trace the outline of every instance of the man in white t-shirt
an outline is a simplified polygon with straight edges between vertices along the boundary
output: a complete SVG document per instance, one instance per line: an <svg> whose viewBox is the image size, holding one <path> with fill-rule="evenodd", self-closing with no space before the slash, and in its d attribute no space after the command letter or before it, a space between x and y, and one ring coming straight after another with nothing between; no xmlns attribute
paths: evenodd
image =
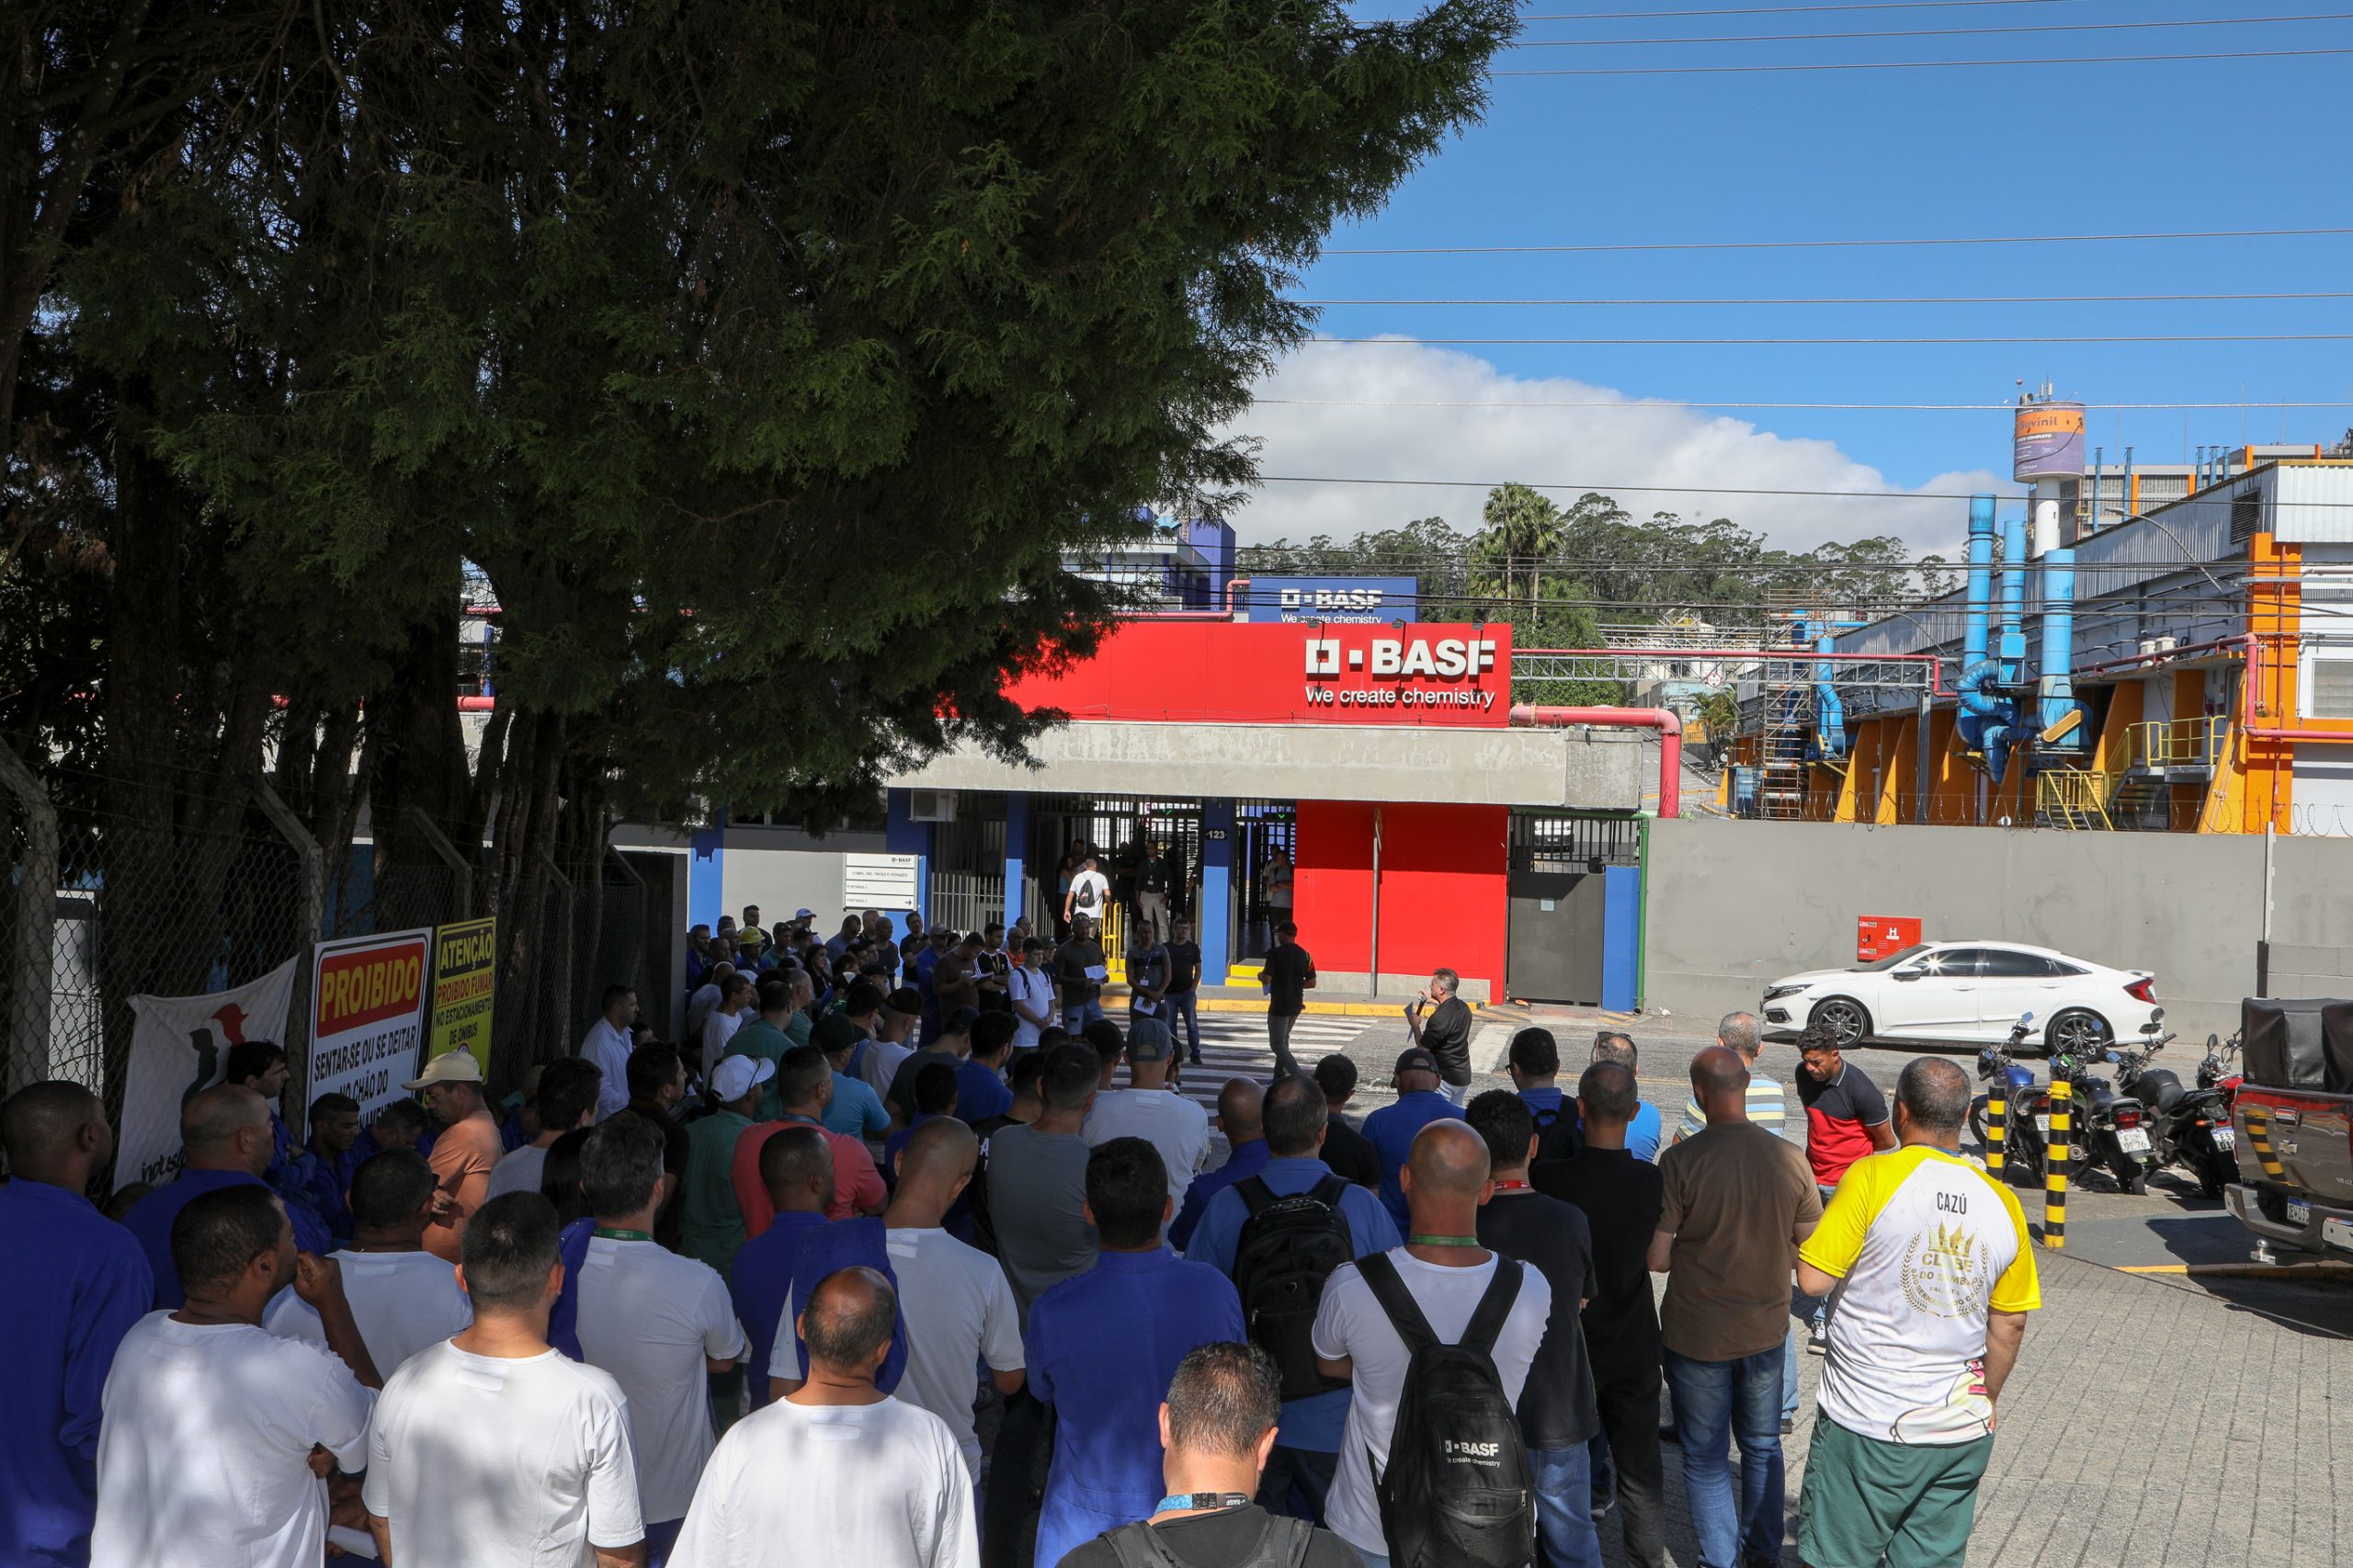
<svg viewBox="0 0 2353 1568"><path fill-rule="evenodd" d="M575 1055L597 1065L602 1075L596 1112L598 1119L622 1108L627 1105L627 1062L634 1044L632 1027L639 1012L635 989L617 983L605 988L601 1016L585 1033Z"/></svg>
<svg viewBox="0 0 2353 1568"><path fill-rule="evenodd" d="M923 1016L923 998L919 990L904 986L889 991L873 1018L873 1037L853 1054L854 1072L881 1096L886 1096L900 1068L913 1053L912 1040Z"/></svg>
<svg viewBox="0 0 2353 1568"><path fill-rule="evenodd" d="M1080 915L1098 920L1103 916L1109 896L1109 882L1100 870L1098 861L1091 855L1084 858L1064 899L1063 918L1066 923Z"/></svg>
<svg viewBox="0 0 2353 1568"><path fill-rule="evenodd" d="M431 1221L436 1178L426 1161L411 1150L394 1148L369 1157L353 1174L349 1196L355 1228L352 1241L334 1254L352 1314L371 1358L380 1370L396 1370L413 1356L466 1328L472 1316L452 1264L423 1248L423 1237ZM263 1326L280 1337L301 1339L323 1347L327 1344L321 1315L292 1289L280 1291L265 1315Z"/></svg>
<svg viewBox="0 0 2353 1568"><path fill-rule="evenodd" d="M746 974L735 973L722 981L720 1001L704 1018L699 1036L700 1047L699 1065L701 1081L708 1084L731 1039L747 1017L756 1016L756 991L752 981Z"/></svg>
<svg viewBox="0 0 2353 1568"><path fill-rule="evenodd" d="M313 1448L324 1448L347 1471L363 1469L377 1376L331 1261L298 1254L283 1201L264 1186L240 1184L197 1196L173 1221L172 1257L187 1298L179 1311L151 1312L123 1336L105 1386L97 1460L97 1505L89 1560L105 1568L318 1568L326 1546L326 1488L310 1466ZM290 1282L320 1314L328 1348L272 1335L259 1325L269 1301Z"/></svg>
<svg viewBox="0 0 2353 1568"><path fill-rule="evenodd" d="M375 1414L362 1497L381 1557L402 1568L640 1568L646 1559L624 1396L611 1375L563 1356L547 1344L549 1316L563 1279L556 1211L538 1192L494 1198L473 1218L463 1239L460 1269L472 1316L471 1327L410 1360L389 1381Z"/></svg>
<svg viewBox="0 0 2353 1568"><path fill-rule="evenodd" d="M1165 1025L1150 1017L1134 1018L1123 1049L1130 1069L1131 1088L1098 1090L1081 1133L1091 1148L1120 1137L1140 1137L1152 1143L1160 1153L1167 1172L1175 1212L1181 1208L1188 1187L1205 1165L1211 1142L1207 1111L1198 1103L1165 1085L1174 1042Z"/></svg>
<svg viewBox="0 0 2353 1568"><path fill-rule="evenodd" d="M810 1355L809 1376L799 1389L735 1424L711 1454L669 1568L754 1568L762 1564L821 1565L824 1568L977 1568L979 1557L969 1473L955 1436L937 1415L881 1393L874 1380L888 1353L899 1304L888 1281L871 1268L853 1267L832 1274L817 1285L797 1325Z"/></svg>
<svg viewBox="0 0 2353 1568"><path fill-rule="evenodd" d="M731 961L722 960L713 965L702 984L694 991L688 1000L685 1023L688 1039L699 1041L704 1023L710 1013L720 1005L722 985L728 977L737 972L735 965Z"/></svg>
<svg viewBox="0 0 2353 1568"><path fill-rule="evenodd" d="M1336 1476L1326 1501L1326 1525L1358 1550L1373 1568L1387 1568L1388 1544L1381 1527L1374 1464L1385 1465L1411 1355L1356 1263L1336 1267L1325 1284L1311 1338L1324 1375L1354 1382ZM1462 1120L1448 1119L1431 1122L1417 1134L1400 1175L1410 1214L1407 1244L1384 1254L1438 1340L1451 1345L1461 1337L1496 1271L1496 1255L1476 1245L1477 1211L1491 1190L1489 1155L1483 1139ZM1516 1407L1552 1311L1551 1289L1540 1270L1528 1267L1492 1356L1506 1395Z"/></svg>
<svg viewBox="0 0 2353 1568"><path fill-rule="evenodd" d="M949 1234L943 1218L970 1182L978 1162L980 1142L967 1124L952 1117L936 1117L917 1127L900 1157L896 1191L885 1214L886 1244L906 1321L909 1357L895 1396L939 1416L953 1431L974 1483L979 1480L981 1450L974 1426L975 1368L984 1363L996 1392L1008 1397L1023 1387L1025 1359L1018 1311L1008 1282L996 1260Z"/></svg>
<svg viewBox="0 0 2353 1568"><path fill-rule="evenodd" d="M604 1073L597 1062L581 1058L564 1058L546 1064L540 1071L531 1104L541 1129L531 1142L506 1153L493 1169L487 1195L494 1198L511 1191L540 1191L548 1150L565 1133L594 1123L600 1119L606 1093ZM624 1046L621 1086L617 1109L627 1106L626 1062L630 1050Z"/></svg>
<svg viewBox="0 0 2353 1568"><path fill-rule="evenodd" d="M723 1280L705 1263L667 1251L652 1239L654 1216L667 1190L661 1134L640 1119L624 1116L598 1125L582 1147L581 1183L585 1204L597 1220L577 1285L577 1335L586 1361L610 1373L624 1393L650 1557L658 1558L676 1534L714 1439L706 1372L729 1370L749 1349Z"/></svg>
<svg viewBox="0 0 2353 1568"><path fill-rule="evenodd" d="M1017 1051L1037 1049L1041 1029L1058 1021L1053 981L1045 965L1051 945L1032 937L1008 945L1009 967L1006 977L1007 995L1018 1025L1013 1046Z"/></svg>

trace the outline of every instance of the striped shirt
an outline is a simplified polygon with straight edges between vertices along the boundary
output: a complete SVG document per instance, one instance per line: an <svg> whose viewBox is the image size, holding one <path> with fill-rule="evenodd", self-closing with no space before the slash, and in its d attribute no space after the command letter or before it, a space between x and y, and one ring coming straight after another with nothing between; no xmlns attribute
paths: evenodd
<svg viewBox="0 0 2353 1568"><path fill-rule="evenodd" d="M1753 1070L1746 1092L1746 1115L1749 1121L1788 1140L1786 1104L1782 1084ZM1696 1099L1688 1100L1676 1138L1677 1143L1698 1133L1705 1124L1706 1119Z"/></svg>

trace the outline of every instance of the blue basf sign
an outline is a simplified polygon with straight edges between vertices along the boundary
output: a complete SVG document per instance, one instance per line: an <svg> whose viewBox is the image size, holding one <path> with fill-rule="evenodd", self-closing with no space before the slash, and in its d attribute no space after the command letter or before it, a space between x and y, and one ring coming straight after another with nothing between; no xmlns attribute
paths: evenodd
<svg viewBox="0 0 2353 1568"><path fill-rule="evenodd" d="M1417 579L1409 577L1261 576L1251 579L1245 593L1245 619L1251 623L1322 622L1412 622L1417 620Z"/></svg>

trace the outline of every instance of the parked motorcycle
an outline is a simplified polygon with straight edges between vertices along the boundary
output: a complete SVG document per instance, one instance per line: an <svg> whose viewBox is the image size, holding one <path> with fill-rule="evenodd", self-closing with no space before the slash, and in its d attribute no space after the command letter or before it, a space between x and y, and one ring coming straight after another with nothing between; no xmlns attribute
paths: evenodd
<svg viewBox="0 0 2353 1568"><path fill-rule="evenodd" d="M2186 1087L2173 1072L2148 1064L2172 1035L2154 1038L2161 1017L2145 1027L2143 1046L2120 1054L2119 1085L2148 1108L2147 1128L2158 1166L2178 1165L2196 1177L2201 1196L2217 1200L2236 1172L2234 1132L2231 1126L2229 1097L2215 1085L2222 1072L2219 1042L2210 1036L2208 1061L2200 1068L2198 1087Z"/></svg>
<svg viewBox="0 0 2353 1568"><path fill-rule="evenodd" d="M2143 1101L2087 1070L2087 1059L2062 1046L2051 1057L2052 1076L2068 1078L2075 1087L2071 1099L2072 1167L2077 1178L2096 1168L2111 1176L2124 1191L2142 1195L2157 1161ZM1981 1078L2001 1077L2008 1091L2004 1173L2006 1179L2040 1187L2047 1168L2051 1103L2048 1086L2035 1084L2031 1070L2016 1063L2010 1055L2023 1044L2034 1015L2023 1015L2004 1046L1981 1052L1978 1068ZM1972 1105L1971 1124L1981 1143L1986 1139L1986 1100L1982 1096ZM2097 1058L2102 1062L2120 1062L2120 1053L2109 1050ZM2150 1038L2162 1018L2161 1008L2143 1038Z"/></svg>

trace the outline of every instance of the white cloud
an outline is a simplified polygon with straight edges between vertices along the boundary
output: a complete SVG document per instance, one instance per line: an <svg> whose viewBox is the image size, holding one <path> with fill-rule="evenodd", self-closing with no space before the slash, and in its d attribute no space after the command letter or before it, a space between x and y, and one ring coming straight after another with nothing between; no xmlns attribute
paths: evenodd
<svg viewBox="0 0 2353 1568"><path fill-rule="evenodd" d="M1665 509L1690 517L1725 517L1791 550L1881 533L1899 535L1922 550L1953 555L1965 533L1966 502L1675 493L1673 486L1858 493L1904 490L1826 440L1782 437L1745 420L1642 399L1567 378L1525 379L1506 375L1477 356L1400 340L1392 347L1306 345L1257 387L1259 397L1313 402L1260 402L1233 428L1261 440L1260 473L1320 478L1435 479L1577 485L1577 491L1550 493L1563 504L1586 488L1609 493L1636 517ZM1427 516L1444 516L1458 528L1476 528L1484 489L1354 484L1265 483L1231 520L1245 543L1324 533L1339 539ZM1984 470L1936 475L1915 490L1949 495L1993 490L1997 476ZM1387 403L1606 403L1603 407L1348 406ZM1665 494L1633 490L1634 485L1667 487Z"/></svg>

